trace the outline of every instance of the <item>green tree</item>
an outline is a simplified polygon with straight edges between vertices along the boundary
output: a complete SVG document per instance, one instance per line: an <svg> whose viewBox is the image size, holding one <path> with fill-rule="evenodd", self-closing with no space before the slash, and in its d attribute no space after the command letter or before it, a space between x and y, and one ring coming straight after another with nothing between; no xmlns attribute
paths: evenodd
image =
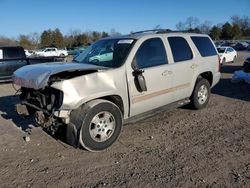
<svg viewBox="0 0 250 188"><path fill-rule="evenodd" d="M109 36L108 33L103 31L101 35L101 38L104 38Z"/></svg>
<svg viewBox="0 0 250 188"><path fill-rule="evenodd" d="M60 48L64 47L64 38L62 34L58 28L56 28L53 32L53 37L52 35L53 41L52 45L58 48Z"/></svg>
<svg viewBox="0 0 250 188"><path fill-rule="evenodd" d="M101 33L96 31L93 31L92 33L91 40L92 38L92 42L94 42L100 39L101 37Z"/></svg>
<svg viewBox="0 0 250 188"><path fill-rule="evenodd" d="M50 47L52 45L53 39L52 32L49 28L49 30L46 30L42 32L41 37L41 47Z"/></svg>
<svg viewBox="0 0 250 188"><path fill-rule="evenodd" d="M240 26L238 24L234 24L232 28L232 31L233 39L240 39L242 35L242 32Z"/></svg>
<svg viewBox="0 0 250 188"><path fill-rule="evenodd" d="M222 31L221 38L225 40L229 40L233 38L232 25L228 22L226 22L222 27Z"/></svg>
<svg viewBox="0 0 250 188"><path fill-rule="evenodd" d="M89 43L90 39L87 34L83 33L84 34L79 34L74 41L73 44L74 47L83 46L85 46Z"/></svg>
<svg viewBox="0 0 250 188"><path fill-rule="evenodd" d="M220 28L216 26L213 26L212 29L211 29L209 34L212 39L215 40L219 40L222 32Z"/></svg>
<svg viewBox="0 0 250 188"><path fill-rule="evenodd" d="M54 30L51 30L51 29L43 31L41 35L41 47L57 47L59 48L64 47L64 38L62 34L58 28Z"/></svg>

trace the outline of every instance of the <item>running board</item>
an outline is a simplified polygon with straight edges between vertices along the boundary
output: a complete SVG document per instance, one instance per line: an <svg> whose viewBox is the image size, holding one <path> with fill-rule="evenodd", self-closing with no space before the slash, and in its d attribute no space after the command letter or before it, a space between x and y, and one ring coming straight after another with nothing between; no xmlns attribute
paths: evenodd
<svg viewBox="0 0 250 188"><path fill-rule="evenodd" d="M151 117L157 114L165 111L165 112L185 105L189 103L190 103L190 102L189 98L185 98L187 99L180 100L176 102L168 104L164 106L151 110L135 116L129 118L124 120L124 124L136 123L137 122Z"/></svg>

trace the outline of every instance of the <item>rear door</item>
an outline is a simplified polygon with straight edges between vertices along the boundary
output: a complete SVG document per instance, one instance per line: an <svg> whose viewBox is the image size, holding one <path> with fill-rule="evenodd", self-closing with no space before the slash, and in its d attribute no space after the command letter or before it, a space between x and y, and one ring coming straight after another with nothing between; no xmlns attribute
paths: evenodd
<svg viewBox="0 0 250 188"><path fill-rule="evenodd" d="M54 48L52 48L51 51L51 56L59 56L60 55L59 52L60 51L58 51Z"/></svg>
<svg viewBox="0 0 250 188"><path fill-rule="evenodd" d="M170 61L173 65L173 79L174 97L175 101L177 101L185 98L190 97L190 96L192 92L192 84L194 79L195 72L197 71L198 67L198 63L194 61L194 56L192 51L188 43L186 38L179 36L170 36L167 38L172 54L171 52Z"/></svg>
<svg viewBox="0 0 250 188"><path fill-rule="evenodd" d="M171 66L168 65L168 59L166 53L166 49L164 44L162 38L159 37L147 39L143 41L138 41L134 48L136 49L133 60L132 64L127 63L127 70L128 84L130 100L130 116L133 116L156 108L172 102L173 100L172 91L171 93L172 81ZM147 90L145 91L141 91L136 80L136 71L141 71L144 77Z"/></svg>

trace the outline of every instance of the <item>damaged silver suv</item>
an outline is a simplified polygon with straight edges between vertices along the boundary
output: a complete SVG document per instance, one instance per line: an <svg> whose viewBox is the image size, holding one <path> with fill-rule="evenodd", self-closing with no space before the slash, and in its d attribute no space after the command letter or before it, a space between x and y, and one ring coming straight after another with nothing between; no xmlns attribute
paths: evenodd
<svg viewBox="0 0 250 188"><path fill-rule="evenodd" d="M155 30L133 33L129 35L101 39L89 47L70 63L56 63L29 65L18 69L13 76L14 84L21 86L20 102L17 106L17 113L24 115L29 115L35 113L37 123L51 132L56 132L60 126L67 126L66 138L69 144L76 146L81 146L91 151L97 151L105 149L112 145L117 139L121 131L123 124L139 120L160 111L178 107L190 103L196 110L205 107L209 100L211 87L218 83L220 76L219 70L220 66L217 51L212 41L207 35L190 33L170 32L163 30Z"/></svg>

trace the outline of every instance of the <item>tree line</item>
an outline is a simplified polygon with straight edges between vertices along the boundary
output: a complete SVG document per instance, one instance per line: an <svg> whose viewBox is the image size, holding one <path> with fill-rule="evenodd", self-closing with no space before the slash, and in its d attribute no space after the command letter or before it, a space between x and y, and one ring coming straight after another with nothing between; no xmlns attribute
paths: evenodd
<svg viewBox="0 0 250 188"><path fill-rule="evenodd" d="M26 49L35 49L49 47L56 47L61 48L66 47L68 48L82 46L86 46L96 41L101 38L120 35L120 33L115 31L113 28L109 33L104 31L100 32L98 31L94 31L82 32L79 30L70 30L69 34L63 35L61 31L57 28L53 30L51 29L45 30L40 34L36 32L32 33L28 35L21 35L17 38L11 38L0 36L0 45L18 45L22 46ZM176 29L180 31L186 31L200 33L209 34L213 40L237 40L246 39L250 40L250 18L247 16L243 16L233 15L228 22L221 24L214 25L209 21L205 21L200 24L198 18L194 17L188 17L185 21L181 21L176 24ZM155 29L160 29L160 25L156 25Z"/></svg>
<svg viewBox="0 0 250 188"><path fill-rule="evenodd" d="M242 39L250 40L250 18L247 16L241 16L235 15L230 18L230 21L226 22L223 24L211 25L213 24L209 21L204 21L204 22L200 24L198 18L192 17L188 17L185 22L179 21L176 25L177 30L181 30L193 32L200 33L208 34L214 40L244 40Z"/></svg>

